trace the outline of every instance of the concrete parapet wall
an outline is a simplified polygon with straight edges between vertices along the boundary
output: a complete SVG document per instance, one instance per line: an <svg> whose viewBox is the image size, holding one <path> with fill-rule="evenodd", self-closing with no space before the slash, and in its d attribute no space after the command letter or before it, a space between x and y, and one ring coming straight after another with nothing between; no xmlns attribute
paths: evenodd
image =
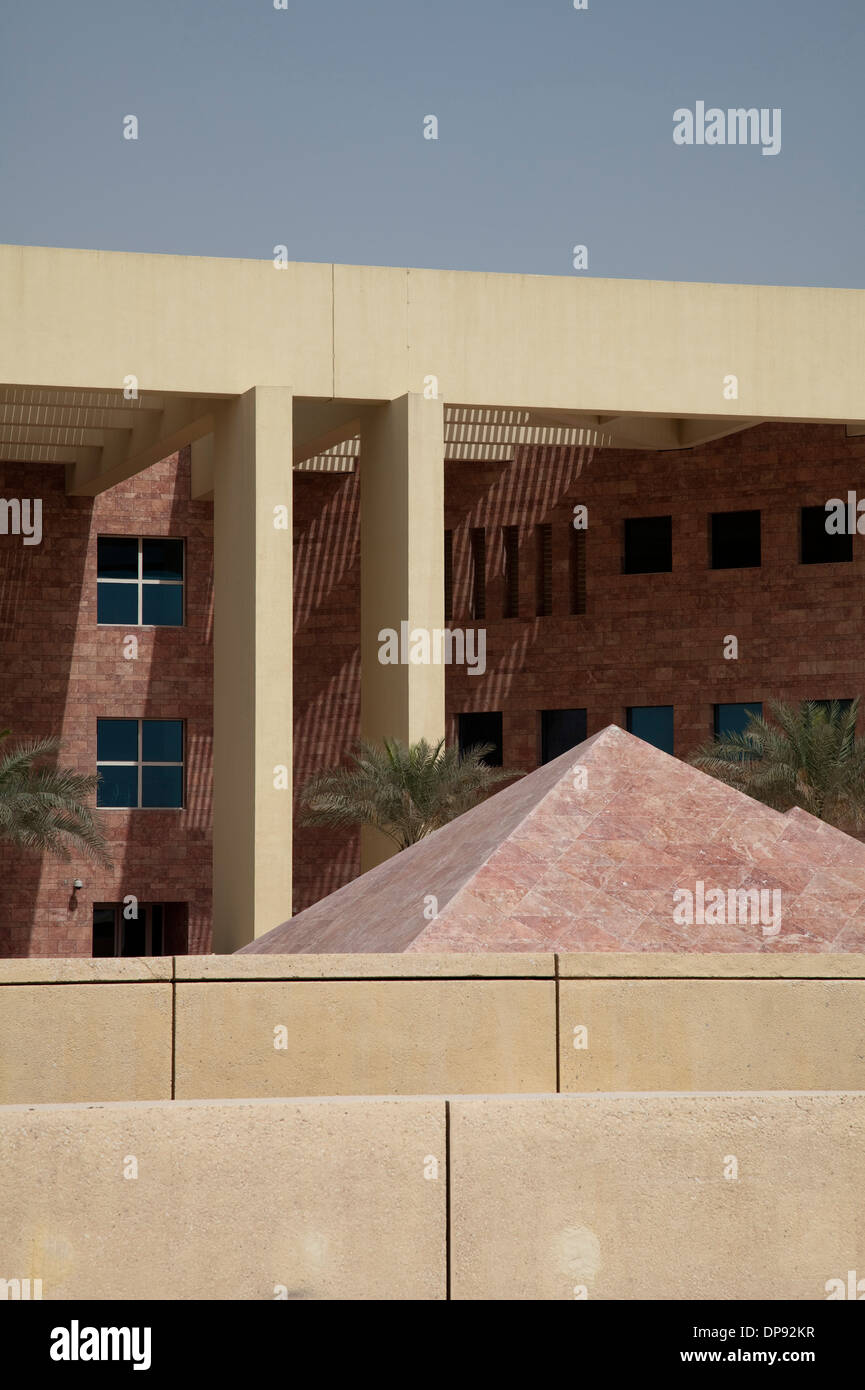
<svg viewBox="0 0 865 1390"><path fill-rule="evenodd" d="M865 1090L865 955L514 955L213 956L120 960L13 960L0 962L0 1104L336 1095L468 1094L682 1090Z"/></svg>
<svg viewBox="0 0 865 1390"><path fill-rule="evenodd" d="M16 1199L0 1206L1 1278L41 1280L43 1299L368 1299L822 1299L853 1270L865 1270L865 1211L861 1199L861 1159L865 1142L865 1092L751 1094L635 1094L215 1101L0 1107L0 1155L5 1187Z"/></svg>

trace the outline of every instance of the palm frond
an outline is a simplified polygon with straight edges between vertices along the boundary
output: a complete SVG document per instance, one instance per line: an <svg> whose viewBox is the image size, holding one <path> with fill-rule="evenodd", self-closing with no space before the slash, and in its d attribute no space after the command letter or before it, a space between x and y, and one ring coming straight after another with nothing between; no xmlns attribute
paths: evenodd
<svg viewBox="0 0 865 1390"><path fill-rule="evenodd" d="M433 744L423 739L409 746L388 737L380 745L360 739L351 751L349 763L311 777L300 791L301 819L305 825L339 826L370 825L382 832L403 850L477 804L496 784L519 775L516 771L489 767L482 760L491 750L491 745L477 746L462 753L443 739Z"/></svg>
<svg viewBox="0 0 865 1390"><path fill-rule="evenodd" d="M768 702L770 719L750 713L743 732L725 735L694 750L689 760L693 765L775 809L786 811L796 806L845 830L860 830L865 824L865 738L855 735L859 704L858 697L848 708L835 701L827 707L806 701L797 706L777 701Z"/></svg>
<svg viewBox="0 0 865 1390"><path fill-rule="evenodd" d="M61 747L60 739L48 737L20 741L0 755L0 838L28 851L47 853L64 860L70 859L70 846L77 848L105 867L111 864L103 831L87 802L97 787L99 778L67 768L46 765L48 760L55 758ZM0 731L0 742L9 737L9 729Z"/></svg>

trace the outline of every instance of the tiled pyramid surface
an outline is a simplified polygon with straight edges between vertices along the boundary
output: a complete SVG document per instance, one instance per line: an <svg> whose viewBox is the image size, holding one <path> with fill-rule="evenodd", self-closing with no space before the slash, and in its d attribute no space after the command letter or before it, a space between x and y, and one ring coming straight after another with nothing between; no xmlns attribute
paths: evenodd
<svg viewBox="0 0 865 1390"><path fill-rule="evenodd" d="M582 744L516 782L456 820L243 948L248 953L595 951L765 951L865 951L865 845L799 811L777 813L612 725ZM781 890L780 929L768 934L754 922L676 924L673 891L684 887L695 893L698 879L706 888Z"/></svg>

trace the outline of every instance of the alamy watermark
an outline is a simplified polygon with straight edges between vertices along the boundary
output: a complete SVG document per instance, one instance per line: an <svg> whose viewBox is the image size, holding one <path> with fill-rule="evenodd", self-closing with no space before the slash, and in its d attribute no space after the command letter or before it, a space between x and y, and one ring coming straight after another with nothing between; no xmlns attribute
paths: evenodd
<svg viewBox="0 0 865 1390"><path fill-rule="evenodd" d="M0 535L19 535L23 537L23 544L32 546L40 544L42 539L42 499L4 499L0 498Z"/></svg>
<svg viewBox="0 0 865 1390"><path fill-rule="evenodd" d="M469 675L483 675L486 669L486 629L414 628L410 630L408 621L402 621L398 632L392 628L382 628L378 634L379 648L378 659L381 664L448 665L466 665Z"/></svg>
<svg viewBox="0 0 865 1390"><path fill-rule="evenodd" d="M149 1370L151 1363L151 1327L111 1327L81 1326L77 1319L73 1319L69 1327L57 1326L51 1332L50 1358L55 1361L124 1361L133 1363L133 1370Z"/></svg>
<svg viewBox="0 0 865 1390"><path fill-rule="evenodd" d="M703 880L697 880L694 889L678 888L673 891L673 921L679 925L760 925L764 936L776 936L780 930L781 920L781 889L733 888L725 890L720 887L706 889Z"/></svg>
<svg viewBox="0 0 865 1390"><path fill-rule="evenodd" d="M846 535L865 534L865 498L858 500L855 490L848 490L846 502L839 498L830 499L824 504L826 513L825 530L830 535Z"/></svg>
<svg viewBox="0 0 865 1390"><path fill-rule="evenodd" d="M694 112L687 108L678 108L673 114L674 126L673 141L678 145L761 145L763 156L777 155L781 149L781 108L728 108L706 107L705 101L696 101Z"/></svg>
<svg viewBox="0 0 865 1390"><path fill-rule="evenodd" d="M42 1301L42 1278L18 1278L10 1279L0 1278L0 1300L23 1301Z"/></svg>

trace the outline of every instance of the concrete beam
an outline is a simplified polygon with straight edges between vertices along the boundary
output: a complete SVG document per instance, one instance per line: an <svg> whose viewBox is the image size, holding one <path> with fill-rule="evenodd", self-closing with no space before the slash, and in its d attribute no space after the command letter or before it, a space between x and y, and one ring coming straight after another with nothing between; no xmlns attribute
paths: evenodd
<svg viewBox="0 0 865 1390"><path fill-rule="evenodd" d="M70 387L62 388L40 385L0 385L0 406L17 405L29 410L48 408L92 411L97 409L118 410L127 413L162 411L165 407L167 398L150 392L140 392L137 397L128 399L121 390L106 390L89 387Z"/></svg>
<svg viewBox="0 0 865 1390"><path fill-rule="evenodd" d="M29 428L86 428L107 431L113 429L130 430L139 418L153 412L160 413L164 407L160 399L158 405L147 404L141 409L106 408L80 405L12 404L0 404L0 425L20 425Z"/></svg>
<svg viewBox="0 0 865 1390"><path fill-rule="evenodd" d="M37 385L56 390L120 388L130 373L162 394L238 396L254 381L270 381L310 400L381 401L424 390L428 378L436 377L439 396L450 401L493 402L503 407L641 414L842 422L862 420L865 373L865 290L611 280L292 263L277 271L272 262L0 246L0 301L4 306L4 331L0 347L0 381L15 389ZM738 399L729 401L725 393L731 376L738 381Z"/></svg>
<svg viewBox="0 0 865 1390"><path fill-rule="evenodd" d="M73 466L93 467L97 464L101 452L99 448L84 446L68 446L26 443L7 446L6 456L9 461L28 462Z"/></svg>
<svg viewBox="0 0 865 1390"><path fill-rule="evenodd" d="M214 437L212 433L193 441L191 445L191 496L193 500L211 500L214 494L215 460Z"/></svg>
<svg viewBox="0 0 865 1390"><path fill-rule="evenodd" d="M77 464L67 477L67 494L82 496L96 496L167 457L213 429L212 404L200 401L178 398L167 401L163 410L158 414L148 412L135 422L130 432L116 432L106 444L96 468Z"/></svg>
<svg viewBox="0 0 865 1390"><path fill-rule="evenodd" d="M354 438L360 434L362 421L367 414L367 408L363 403L334 401L324 402L305 401L295 403L293 462L298 464L316 456L324 454L330 449Z"/></svg>
<svg viewBox="0 0 865 1390"><path fill-rule="evenodd" d="M40 426L4 425L0 422L0 449L7 449L18 444L49 445L77 448L82 447L102 448L105 441L104 431L98 429L64 425L60 426Z"/></svg>
<svg viewBox="0 0 865 1390"><path fill-rule="evenodd" d="M761 420L748 418L735 421L722 418L702 418L698 419L681 419L677 422L680 446L684 448L693 448L746 430L760 424Z"/></svg>

